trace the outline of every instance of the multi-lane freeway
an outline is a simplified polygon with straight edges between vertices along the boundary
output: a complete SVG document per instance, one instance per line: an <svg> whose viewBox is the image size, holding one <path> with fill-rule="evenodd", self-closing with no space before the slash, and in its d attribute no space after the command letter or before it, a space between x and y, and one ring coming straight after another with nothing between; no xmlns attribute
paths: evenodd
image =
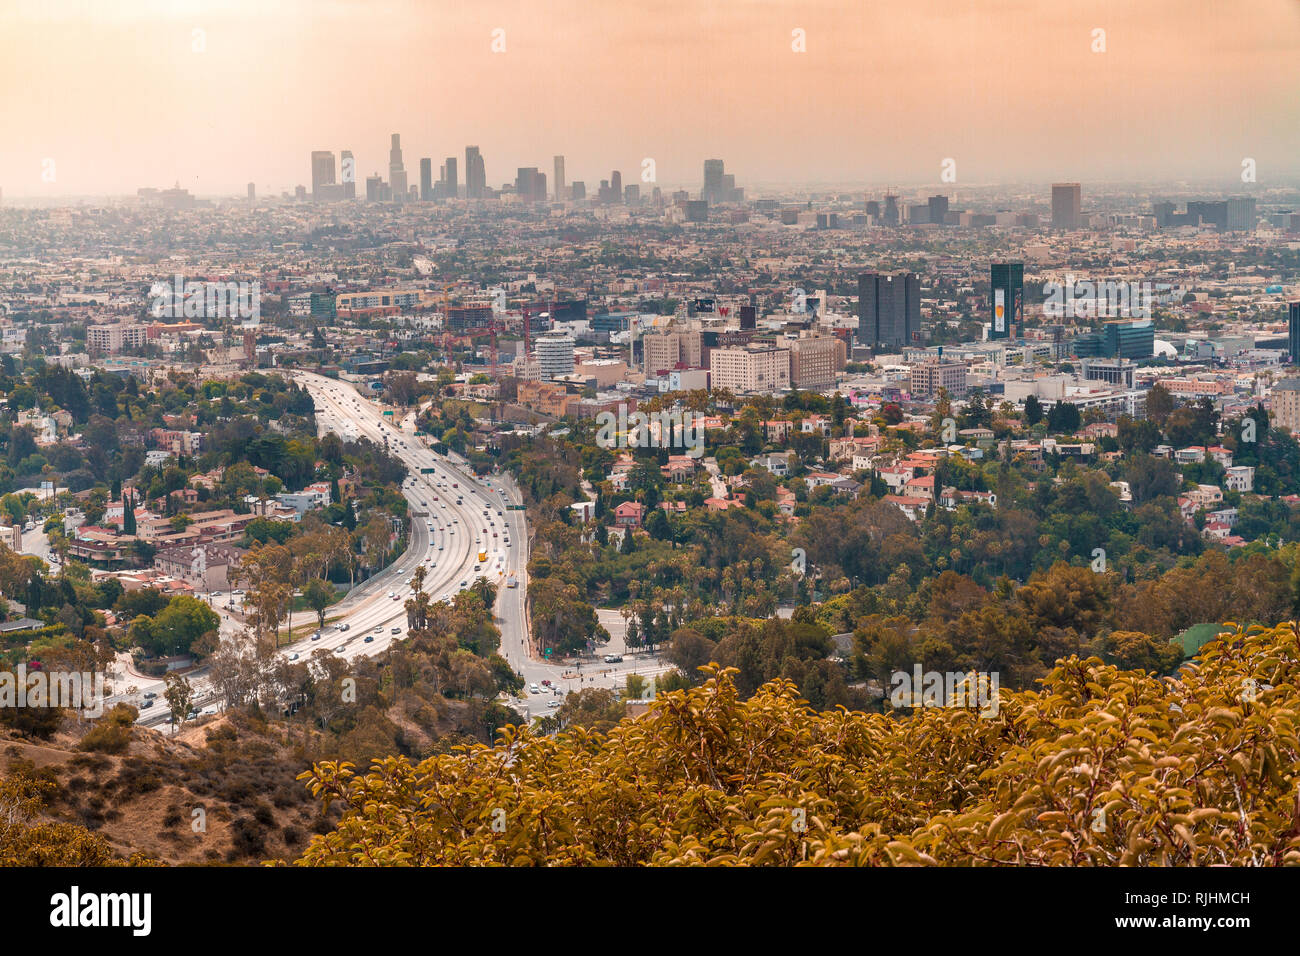
<svg viewBox="0 0 1300 956"><path fill-rule="evenodd" d="M630 671L652 674L665 669L659 662L630 662L592 668L577 676L563 665L532 657L528 646L525 595L528 540L524 512L507 507L522 501L509 475L479 480L457 455L438 456L415 436L415 416L409 415L394 424L374 402L345 382L303 371L295 376L313 397L319 434L334 432L349 441L364 437L384 447L408 467L402 490L408 502L409 532L404 553L389 567L352 590L344 600L327 611L328 624L279 649L290 660L305 660L320 648L348 660L378 654L406 636L407 624L405 602L413 593L412 576L418 566L425 567L424 591L435 601L449 599L483 576L498 587L496 617L502 632L501 653L531 689L512 704L532 718L553 711L564 692L584 686L620 686ZM135 679L133 693L115 698L139 704L145 694L155 694L154 704L142 710L139 722L153 726L170 720L161 680ZM194 707L215 712L217 699L201 670L188 676L195 689Z"/></svg>

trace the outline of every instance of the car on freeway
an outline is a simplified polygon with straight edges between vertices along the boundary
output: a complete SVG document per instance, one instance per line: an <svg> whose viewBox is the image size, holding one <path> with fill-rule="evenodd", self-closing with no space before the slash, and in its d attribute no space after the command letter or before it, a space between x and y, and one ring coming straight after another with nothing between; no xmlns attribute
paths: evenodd
<svg viewBox="0 0 1300 956"><path fill-rule="evenodd" d="M345 632L350 630L350 623L343 623L340 629Z"/></svg>
<svg viewBox="0 0 1300 956"><path fill-rule="evenodd" d="M397 635L401 633L401 626L394 626L390 629L392 634Z"/></svg>
<svg viewBox="0 0 1300 956"><path fill-rule="evenodd" d="M289 659L292 661L298 660L300 656L297 652L291 654Z"/></svg>
<svg viewBox="0 0 1300 956"><path fill-rule="evenodd" d="M561 706L560 702L556 700L548 701L547 706L549 708L557 708Z"/></svg>
<svg viewBox="0 0 1300 956"><path fill-rule="evenodd" d="M311 640L315 641L320 639L320 632L317 632L312 635Z"/></svg>
<svg viewBox="0 0 1300 956"><path fill-rule="evenodd" d="M152 699L145 699L141 705L141 709L147 709L152 707L155 705L155 701Z"/></svg>
<svg viewBox="0 0 1300 956"><path fill-rule="evenodd" d="M373 635L367 635L364 639L364 643L371 643L375 640Z"/></svg>

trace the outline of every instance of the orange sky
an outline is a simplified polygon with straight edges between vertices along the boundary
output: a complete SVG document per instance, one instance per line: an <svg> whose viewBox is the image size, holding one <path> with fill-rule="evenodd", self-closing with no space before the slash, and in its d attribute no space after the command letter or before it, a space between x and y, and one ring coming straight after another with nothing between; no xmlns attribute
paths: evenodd
<svg viewBox="0 0 1300 956"><path fill-rule="evenodd" d="M201 194L240 193L251 179L262 193L309 183L311 149L353 150L361 177L386 170L389 133L401 132L409 181L418 182L419 157L462 156L467 142L481 146L491 186L511 179L520 164L550 169L553 154L566 154L569 179L594 184L616 167L633 183L644 157L655 158L659 184L698 187L704 158L722 157L741 185L787 182L934 183L944 157L956 160L957 182L1219 178L1231 189L1244 156L1257 160L1259 182L1300 179L1300 0L814 0L650 0L0 0L0 188L10 197L134 192L138 186L181 184ZM1093 28L1106 30L1106 53L1091 53ZM505 53L491 52L491 31L505 29ZM790 49L795 28L806 31L806 54ZM40 179L45 159L54 160L55 182ZM196 29L206 49L194 51Z"/></svg>

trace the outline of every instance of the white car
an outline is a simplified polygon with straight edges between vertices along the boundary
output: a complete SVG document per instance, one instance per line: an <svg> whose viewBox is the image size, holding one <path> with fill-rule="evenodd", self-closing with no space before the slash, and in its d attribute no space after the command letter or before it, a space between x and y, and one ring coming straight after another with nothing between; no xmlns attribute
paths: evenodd
<svg viewBox="0 0 1300 956"><path fill-rule="evenodd" d="M540 690L539 686L535 683L531 683L529 686L530 693L536 694L540 694Z"/></svg>

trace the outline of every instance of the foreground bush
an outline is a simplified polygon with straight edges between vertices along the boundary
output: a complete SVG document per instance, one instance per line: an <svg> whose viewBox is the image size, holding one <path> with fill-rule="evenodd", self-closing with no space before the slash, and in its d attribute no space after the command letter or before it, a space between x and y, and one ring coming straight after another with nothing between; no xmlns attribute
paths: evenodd
<svg viewBox="0 0 1300 956"><path fill-rule="evenodd" d="M616 864L1271 865L1300 863L1300 809L1297 798L1300 649L1294 624L1232 632L1202 650L1199 660L1174 680L1076 658L1060 661L1037 692L1003 693L999 714L990 720L964 709L931 708L906 717L838 711L818 714L796 699L792 683L773 681L742 702L728 671L713 671L704 686L662 696L642 719L625 720L606 735L579 730L548 738L511 728L496 747L479 746L412 765L401 757L379 761L364 775L348 764L322 763L302 775L315 797L346 807L337 828L311 841L300 865Z"/></svg>

